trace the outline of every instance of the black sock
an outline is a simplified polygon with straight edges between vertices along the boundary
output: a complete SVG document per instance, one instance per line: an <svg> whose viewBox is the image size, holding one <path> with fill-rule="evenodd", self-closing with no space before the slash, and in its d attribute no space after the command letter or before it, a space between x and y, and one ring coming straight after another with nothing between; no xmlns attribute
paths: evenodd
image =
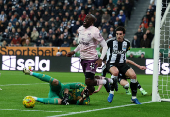
<svg viewBox="0 0 170 117"><path fill-rule="evenodd" d="M130 86L132 94L132 96L136 96L137 92L137 82L135 83L130 82Z"/></svg>
<svg viewBox="0 0 170 117"><path fill-rule="evenodd" d="M137 88L140 89L141 87L141 86L137 80Z"/></svg>

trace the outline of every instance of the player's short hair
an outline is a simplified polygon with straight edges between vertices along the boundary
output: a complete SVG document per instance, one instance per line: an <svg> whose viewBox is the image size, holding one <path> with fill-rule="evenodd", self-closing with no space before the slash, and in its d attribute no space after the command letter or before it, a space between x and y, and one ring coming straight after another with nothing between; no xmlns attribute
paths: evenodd
<svg viewBox="0 0 170 117"><path fill-rule="evenodd" d="M92 19L92 23L94 23L96 19L96 17L92 14L90 14L92 17L91 21Z"/></svg>
<svg viewBox="0 0 170 117"><path fill-rule="evenodd" d="M120 26L116 28L116 31L123 31L123 34L125 34L125 28L122 26Z"/></svg>

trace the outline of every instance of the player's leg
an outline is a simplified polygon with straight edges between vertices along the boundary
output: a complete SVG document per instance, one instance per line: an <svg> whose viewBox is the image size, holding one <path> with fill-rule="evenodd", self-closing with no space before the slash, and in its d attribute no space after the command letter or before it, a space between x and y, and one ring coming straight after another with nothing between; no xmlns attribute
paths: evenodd
<svg viewBox="0 0 170 117"><path fill-rule="evenodd" d="M94 78L97 67L97 64L95 64L96 60L81 60L81 64L83 69L84 75L85 73L85 84L89 87L91 87L103 84L104 86L107 82L108 85L107 85L109 88L109 84L107 80L103 79L102 80L100 79L96 79Z"/></svg>
<svg viewBox="0 0 170 117"><path fill-rule="evenodd" d="M50 76L43 74L32 72L29 70L25 68L24 67L23 71L25 74L33 76L43 81L48 82L53 85L57 86L58 85L62 83L56 79L55 79Z"/></svg>
<svg viewBox="0 0 170 117"><path fill-rule="evenodd" d="M131 68L127 70L125 74L127 76L131 79L130 86L132 94L132 99L131 100L132 102L137 104L141 104L138 100L136 96L137 94L137 83L136 74L132 68Z"/></svg>
<svg viewBox="0 0 170 117"><path fill-rule="evenodd" d="M95 79L103 79L108 80L109 83L113 83L113 80L112 79L101 76L95 76ZM109 93L110 92L110 88L109 86L108 88L106 83L104 86L107 92ZM99 92L101 88L103 85L101 86L99 85L98 91L97 89L95 93Z"/></svg>
<svg viewBox="0 0 170 117"><path fill-rule="evenodd" d="M61 105L62 99L58 98L60 97L48 98L43 98L35 97L33 96L34 99L38 102L40 102L46 104L56 104Z"/></svg>
<svg viewBox="0 0 170 117"><path fill-rule="evenodd" d="M128 95L131 95L131 92L129 90L129 82L128 81L124 79L118 78L118 81L121 86L123 86L123 87L126 91L127 96Z"/></svg>
<svg viewBox="0 0 170 117"><path fill-rule="evenodd" d="M141 91L142 95L146 95L147 93L141 86L139 82L137 80L137 88Z"/></svg>
<svg viewBox="0 0 170 117"><path fill-rule="evenodd" d="M116 86L117 88L117 80L119 71L116 66L109 67L111 66L109 65L107 65L107 67L112 75L111 78L113 81L114 82L109 84L112 84L110 86L110 90L109 95L107 99L107 101L111 103L113 99L114 95L114 90Z"/></svg>

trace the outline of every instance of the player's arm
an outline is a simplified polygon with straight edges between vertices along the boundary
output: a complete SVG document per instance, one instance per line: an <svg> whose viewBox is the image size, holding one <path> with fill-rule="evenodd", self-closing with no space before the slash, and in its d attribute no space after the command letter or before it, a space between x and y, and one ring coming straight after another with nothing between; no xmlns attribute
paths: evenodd
<svg viewBox="0 0 170 117"><path fill-rule="evenodd" d="M95 91L94 92L94 93L98 93L101 89L103 85L99 85L98 89Z"/></svg>
<svg viewBox="0 0 170 117"><path fill-rule="evenodd" d="M82 98L81 98L77 101L76 105L88 105L90 101L90 98L88 97L84 99Z"/></svg>
<svg viewBox="0 0 170 117"><path fill-rule="evenodd" d="M68 52L66 56L69 57L70 57L80 50L80 45L79 45L73 50L75 51Z"/></svg>
<svg viewBox="0 0 170 117"><path fill-rule="evenodd" d="M137 67L142 70L145 70L147 68L145 66L141 66L132 61L127 59L126 62L127 63L131 64Z"/></svg>
<svg viewBox="0 0 170 117"><path fill-rule="evenodd" d="M108 48L107 45L106 41L104 39L100 33L99 29L97 27L94 32L95 32L94 35L94 39L98 41L102 48L103 48L102 51L100 59L99 58L96 62L98 68L99 67L102 65L102 61L104 58L106 54Z"/></svg>
<svg viewBox="0 0 170 117"><path fill-rule="evenodd" d="M70 89L66 88L64 90L64 96L61 102L61 104L65 105L69 105L68 100L69 96L68 95L69 90Z"/></svg>

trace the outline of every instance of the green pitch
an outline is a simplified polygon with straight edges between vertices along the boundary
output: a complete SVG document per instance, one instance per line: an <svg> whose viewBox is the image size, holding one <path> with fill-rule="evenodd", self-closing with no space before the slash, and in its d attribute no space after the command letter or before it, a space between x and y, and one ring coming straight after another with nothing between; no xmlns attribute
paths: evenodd
<svg viewBox="0 0 170 117"><path fill-rule="evenodd" d="M143 88L149 93L145 96L141 95L140 91L138 89L138 100L144 104L140 105L136 105L130 102L131 96L126 95L124 89L119 84L119 91L114 93L115 95L112 103L108 103L107 100L108 94L103 87L100 92L91 96L91 100L90 105L66 105L68 106L62 105L47 105L37 102L36 103L34 108L30 109L26 108L22 105L22 101L24 97L29 95L34 96L46 98L48 95L49 87L48 83L41 81L38 79L31 76L25 75L20 71L0 71L1 75L0 78L0 88L2 88L2 91L0 91L0 117L51 117L49 116L56 117L63 116L76 117L80 116L85 117L138 117L168 117L170 112L169 113L170 106L169 102L159 102L151 103L152 81L152 75L137 75L138 80ZM79 73L45 72L40 72L51 76L59 80L63 83L78 82L84 82L84 77L83 73Z"/></svg>

